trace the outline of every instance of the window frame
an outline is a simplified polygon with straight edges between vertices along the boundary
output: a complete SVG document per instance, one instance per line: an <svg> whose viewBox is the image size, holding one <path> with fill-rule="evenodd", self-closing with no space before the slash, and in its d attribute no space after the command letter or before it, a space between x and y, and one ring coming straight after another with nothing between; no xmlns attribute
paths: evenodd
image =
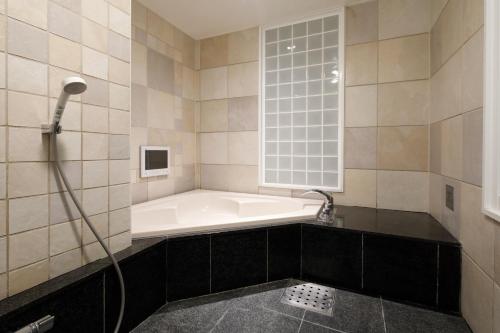
<svg viewBox="0 0 500 333"><path fill-rule="evenodd" d="M345 7L336 8L327 9L320 12L293 18L283 20L277 23L260 26L259 37L259 64L260 68L259 73L259 116L258 123L259 149L258 170L259 186L261 187L306 190L313 188L331 192L344 192L344 117L345 63ZM338 187L308 185L304 185L273 183L265 183L265 129L264 125L265 103L265 36L266 30L307 22L335 15L339 16L338 43L338 53L339 57L338 66L339 71L338 92L338 175Z"/></svg>
<svg viewBox="0 0 500 333"><path fill-rule="evenodd" d="M485 31L484 56L484 95L483 118L483 177L482 181L483 189L483 201L482 209L484 214L498 221L500 221L500 148L500 36L500 3L496 0L485 0L485 18L484 27Z"/></svg>

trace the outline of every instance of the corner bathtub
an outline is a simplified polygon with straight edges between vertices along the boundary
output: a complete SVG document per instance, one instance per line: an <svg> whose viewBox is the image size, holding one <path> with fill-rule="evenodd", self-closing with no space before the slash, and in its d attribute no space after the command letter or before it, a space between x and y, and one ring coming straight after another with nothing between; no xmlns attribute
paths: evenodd
<svg viewBox="0 0 500 333"><path fill-rule="evenodd" d="M198 233L208 231L243 228L287 223L291 221L313 218L316 214L322 202L318 200L238 193L200 190L191 191L139 204L133 205L131 214L132 218L131 228L132 238L140 238Z"/></svg>

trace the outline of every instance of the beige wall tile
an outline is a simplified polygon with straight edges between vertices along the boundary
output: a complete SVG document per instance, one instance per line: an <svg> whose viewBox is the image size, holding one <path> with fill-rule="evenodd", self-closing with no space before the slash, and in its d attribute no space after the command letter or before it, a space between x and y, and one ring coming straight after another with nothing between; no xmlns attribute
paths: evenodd
<svg viewBox="0 0 500 333"><path fill-rule="evenodd" d="M500 225L496 224L495 227L495 253L494 255L495 259L494 266L495 276L495 280L497 284L500 284Z"/></svg>
<svg viewBox="0 0 500 333"><path fill-rule="evenodd" d="M460 239L463 245L464 251L486 272L491 276L494 276L494 239L495 237L494 222L481 213L482 203L481 188L464 183L461 183L461 211L460 209L461 218Z"/></svg>
<svg viewBox="0 0 500 333"><path fill-rule="evenodd" d="M50 226L50 256L52 256L77 248L81 246L82 238L82 220L77 220L75 221L62 223Z"/></svg>
<svg viewBox="0 0 500 333"><path fill-rule="evenodd" d="M462 111L468 111L476 109L483 106L483 50L484 46L483 41L483 29L481 29L462 47L462 69L461 73L462 77ZM481 1L472 1L475 2L483 2Z"/></svg>
<svg viewBox="0 0 500 333"><path fill-rule="evenodd" d="M108 26L108 8L109 6L105 0L86 0L82 2L82 16L94 21L106 27Z"/></svg>
<svg viewBox="0 0 500 333"><path fill-rule="evenodd" d="M14 56L9 55L7 63L8 67L8 88L14 90L37 94L46 95L48 90L47 71L48 68L46 64L41 63Z"/></svg>
<svg viewBox="0 0 500 333"><path fill-rule="evenodd" d="M129 134L130 130L130 112L120 110L110 109L109 111L110 133L115 134Z"/></svg>
<svg viewBox="0 0 500 333"><path fill-rule="evenodd" d="M228 49L227 54L228 64L234 64L252 61L259 61L259 28L257 27L231 33L228 35L227 40ZM220 53L224 51L219 50Z"/></svg>
<svg viewBox="0 0 500 333"><path fill-rule="evenodd" d="M229 164L254 165L258 165L259 142L258 133L257 131L246 131L244 132L231 132L227 133L228 156L228 160Z"/></svg>
<svg viewBox="0 0 500 333"><path fill-rule="evenodd" d="M82 140L80 132L75 132L63 131L58 137L57 143L58 149L58 155L60 160L79 160L82 158L81 149ZM54 159L54 155L53 152L51 158Z"/></svg>
<svg viewBox="0 0 500 333"><path fill-rule="evenodd" d="M147 101L148 103L148 91L147 87L140 85L132 84L131 89L131 123L132 127L146 127L148 122Z"/></svg>
<svg viewBox="0 0 500 333"><path fill-rule="evenodd" d="M111 251L115 253L123 250L131 245L131 237L130 232L125 232L120 234L110 237L109 242Z"/></svg>
<svg viewBox="0 0 500 333"><path fill-rule="evenodd" d="M82 152L83 156L82 156L84 160L91 160L108 159L108 136L105 134L83 133L82 136Z"/></svg>
<svg viewBox="0 0 500 333"><path fill-rule="evenodd" d="M83 172L82 176L83 182L83 187L86 188L105 186L108 185L108 160L104 160L100 161L83 161Z"/></svg>
<svg viewBox="0 0 500 333"><path fill-rule="evenodd" d="M251 96L258 95L259 79L259 62L250 62L252 63L247 63L228 66L227 77L228 97L234 97Z"/></svg>
<svg viewBox="0 0 500 333"><path fill-rule="evenodd" d="M484 0L465 0L463 4L463 36L464 40L466 40L477 31L483 25L484 21Z"/></svg>
<svg viewBox="0 0 500 333"><path fill-rule="evenodd" d="M82 167L82 161L62 161L62 167L67 177L70 184L73 189L81 189ZM59 173L53 165L51 165L49 171L49 189L50 193L58 192L62 191L66 189L63 183Z"/></svg>
<svg viewBox="0 0 500 333"><path fill-rule="evenodd" d="M436 0L422 0L418 1L410 0L379 0L379 38L384 39L429 32L430 28L430 20L431 2Z"/></svg>
<svg viewBox="0 0 500 333"><path fill-rule="evenodd" d="M386 209L393 209L411 211L428 212L428 185L429 181L428 177L428 173L424 172L392 171L385 171L379 170L377 173L377 208Z"/></svg>
<svg viewBox="0 0 500 333"><path fill-rule="evenodd" d="M0 239L0 271L1 273L5 273L6 272L8 268L7 261L7 237L3 237L1 238Z"/></svg>
<svg viewBox="0 0 500 333"><path fill-rule="evenodd" d="M130 91L129 87L126 87L111 83L109 85L109 107L111 108L124 110L128 111L130 108Z"/></svg>
<svg viewBox="0 0 500 333"><path fill-rule="evenodd" d="M32 265L27 266L17 270L10 271L8 275L9 283L8 287L9 287L8 295L13 295L30 288L43 282L48 279L49 271L49 260L44 260L39 262Z"/></svg>
<svg viewBox="0 0 500 333"><path fill-rule="evenodd" d="M53 2L58 4L76 13L80 14L81 12L81 0L52 0Z"/></svg>
<svg viewBox="0 0 500 333"><path fill-rule="evenodd" d="M461 57L459 53L451 58L431 79L431 104L430 121L433 122L451 117L460 113L462 109L461 106Z"/></svg>
<svg viewBox="0 0 500 333"><path fill-rule="evenodd" d="M435 73L446 61L461 45L463 41L462 33L463 21L463 5L464 1L460 0L449 0L443 10L439 18L431 30L431 72Z"/></svg>
<svg viewBox="0 0 500 333"><path fill-rule="evenodd" d="M148 183L148 200L153 200L159 198L160 198L171 195L175 193L175 191L174 187L175 183L173 179L166 179L164 180L156 181Z"/></svg>
<svg viewBox="0 0 500 333"><path fill-rule="evenodd" d="M227 133L200 133L200 159L201 163L208 164L228 164L228 150Z"/></svg>
<svg viewBox="0 0 500 333"><path fill-rule="evenodd" d="M81 131L81 105L79 102L75 102L69 101L66 105L66 107L64 112L64 116L60 123L65 131L71 130L72 131ZM49 119L52 121L56 106L57 99L51 98L49 101Z"/></svg>
<svg viewBox="0 0 500 333"><path fill-rule="evenodd" d="M109 159L130 159L130 141L128 135L109 135Z"/></svg>
<svg viewBox="0 0 500 333"><path fill-rule="evenodd" d="M429 179L429 213L437 220L441 222L442 220L442 210L443 206L442 199L442 191L443 185L442 180L443 176L431 172Z"/></svg>
<svg viewBox="0 0 500 333"><path fill-rule="evenodd" d="M151 49L147 49L147 71L148 87L172 94L174 93L174 61L170 58Z"/></svg>
<svg viewBox="0 0 500 333"><path fill-rule="evenodd" d="M93 215L106 212L108 209L108 187L100 187L98 188L87 189L83 191L83 196L82 203L83 207L88 215Z"/></svg>
<svg viewBox="0 0 500 333"><path fill-rule="evenodd" d="M14 1L8 1L8 6L7 10L9 16L43 29L47 29L47 0L18 0Z"/></svg>
<svg viewBox="0 0 500 333"><path fill-rule="evenodd" d="M463 171L463 121L461 116L457 116L446 120L442 122L441 131L442 138L441 143L441 166L442 174L457 179L462 179Z"/></svg>
<svg viewBox="0 0 500 333"><path fill-rule="evenodd" d="M109 84L107 81L101 80L88 76L83 76L87 83L87 89L82 95L82 102L89 104L103 106L108 106L109 98Z"/></svg>
<svg viewBox="0 0 500 333"><path fill-rule="evenodd" d="M105 53L108 49L108 30L101 25L85 18L82 18L82 44L84 45Z"/></svg>
<svg viewBox="0 0 500 333"><path fill-rule="evenodd" d="M345 169L344 192L340 193L333 193L336 204L351 206L358 206L375 208L376 204L377 190L376 191L377 178L375 170L365 170Z"/></svg>
<svg viewBox="0 0 500 333"><path fill-rule="evenodd" d="M76 14L69 10L54 3L49 2L48 11L48 29L50 32L74 41L79 42L81 41L81 19L80 15Z"/></svg>
<svg viewBox="0 0 500 333"><path fill-rule="evenodd" d="M201 164L200 168L201 188L210 190L227 191L228 189L228 185L229 181L227 176L229 166L225 165L219 165Z"/></svg>
<svg viewBox="0 0 500 333"><path fill-rule="evenodd" d="M147 112L147 123L149 128L174 129L174 100L172 95L165 93L152 89L148 89Z"/></svg>
<svg viewBox="0 0 500 333"><path fill-rule="evenodd" d="M47 33L44 31L30 25L12 19L8 19L8 38L7 42L9 53L14 54L42 62L47 62L48 58L48 54Z"/></svg>
<svg viewBox="0 0 500 333"><path fill-rule="evenodd" d="M378 129L377 152L377 169L398 170L421 171L427 171L428 167L428 126L404 126L402 127L381 127Z"/></svg>
<svg viewBox="0 0 500 333"><path fill-rule="evenodd" d="M447 4L448 0L434 0L430 2L431 19L430 23L431 23L430 27L432 28L441 14L442 11L446 4Z"/></svg>
<svg viewBox="0 0 500 333"><path fill-rule="evenodd" d="M258 120L259 116L258 113L259 109L258 104L258 96L252 96L248 97L232 98L228 100L228 131L239 131L258 130Z"/></svg>
<svg viewBox="0 0 500 333"><path fill-rule="evenodd" d="M130 230L131 221L130 208L125 208L116 210L109 213L109 231L110 235L115 235L125 231Z"/></svg>
<svg viewBox="0 0 500 333"><path fill-rule="evenodd" d="M148 22L147 27L147 31L152 35L158 38L162 41L170 45L174 45L174 30L172 25L161 18L161 17L150 10L148 10L147 15Z"/></svg>
<svg viewBox="0 0 500 333"><path fill-rule="evenodd" d="M219 36L200 40L200 61L201 69L223 66L228 65L228 35L223 35Z"/></svg>
<svg viewBox="0 0 500 333"><path fill-rule="evenodd" d="M9 233L12 234L42 227L48 225L49 211L49 204L48 195L29 197L9 200Z"/></svg>
<svg viewBox="0 0 500 333"><path fill-rule="evenodd" d="M374 127L367 127L365 128L346 128L344 135L345 139L344 158L344 167L348 169L376 169L377 159L377 129Z"/></svg>
<svg viewBox="0 0 500 333"><path fill-rule="evenodd" d="M126 62L116 59L112 57L109 57L109 80L124 86L129 86L131 78L130 77L130 64Z"/></svg>
<svg viewBox="0 0 500 333"><path fill-rule="evenodd" d="M471 328L475 332L492 332L493 286L493 281L467 256L465 252L462 252L462 277L461 300L461 306L462 314Z"/></svg>
<svg viewBox="0 0 500 333"><path fill-rule="evenodd" d="M114 31L126 37L131 37L131 25L130 16L126 13L121 10L116 8L113 6L109 6L109 28Z"/></svg>
<svg viewBox="0 0 500 333"><path fill-rule="evenodd" d="M200 123L200 132L219 132L228 130L228 100L224 99L222 100L214 100L201 102Z"/></svg>
<svg viewBox="0 0 500 333"><path fill-rule="evenodd" d="M86 104L82 104L82 130L88 132L93 132L108 133L108 108L102 107Z"/></svg>
<svg viewBox="0 0 500 333"><path fill-rule="evenodd" d="M430 137L429 148L429 163L430 171L437 174L441 174L441 159L442 159L441 155L442 137L441 128L442 122L437 122L429 125L430 134L429 139Z"/></svg>
<svg viewBox="0 0 500 333"><path fill-rule="evenodd" d="M109 177L109 184L112 185L126 183L130 183L130 178L129 167L130 165L129 160L109 160L109 168L110 172Z"/></svg>
<svg viewBox="0 0 500 333"><path fill-rule="evenodd" d="M100 243L96 242L91 244L83 246L82 249L82 259L84 265L102 258L106 257L106 253L100 244ZM106 245L109 245L108 238L104 239Z"/></svg>
<svg viewBox="0 0 500 333"><path fill-rule="evenodd" d="M378 126L421 125L426 125L428 122L428 116L430 104L430 92L428 79L427 80L413 81L384 84L378 86Z"/></svg>
<svg viewBox="0 0 500 333"><path fill-rule="evenodd" d="M5 299L8 295L7 278L8 274L1 274L0 277L0 299Z"/></svg>
<svg viewBox="0 0 500 333"><path fill-rule="evenodd" d="M480 186L482 186L482 153L483 131L483 124L482 109L466 113L463 116L463 181Z"/></svg>
<svg viewBox="0 0 500 333"><path fill-rule="evenodd" d="M378 70L378 78L379 82L389 82L410 80L425 79L429 77L429 34L419 35L394 39L386 40L379 43Z"/></svg>
<svg viewBox="0 0 500 333"><path fill-rule="evenodd" d="M130 206L130 188L129 184L120 184L122 185L109 186L109 209L114 210Z"/></svg>
<svg viewBox="0 0 500 333"><path fill-rule="evenodd" d="M7 150L6 144L7 140L6 127L0 127L0 142L2 142L0 145L0 162L6 162L6 148Z"/></svg>
<svg viewBox="0 0 500 333"><path fill-rule="evenodd" d="M131 50L131 46L130 39L114 32L109 30L108 37L108 51L110 55L125 61L130 62Z"/></svg>
<svg viewBox="0 0 500 333"><path fill-rule="evenodd" d="M345 82L346 86L373 84L378 82L377 81L378 42L368 43L345 47L345 58L346 62L345 66L346 78Z"/></svg>
<svg viewBox="0 0 500 333"><path fill-rule="evenodd" d="M109 226L108 213L103 213L101 214L95 215L89 218L92 224L95 228L99 236L104 239L108 237L109 233ZM84 245L91 244L89 243L97 242L97 239L94 234L85 222L83 222L82 229L82 241Z"/></svg>
<svg viewBox="0 0 500 333"><path fill-rule="evenodd" d="M6 164L4 163L0 163L0 199L4 199L6 198L7 180L7 175Z"/></svg>
<svg viewBox="0 0 500 333"><path fill-rule="evenodd" d="M133 66L131 66L131 70L132 82L143 85L147 85L148 81L147 74L147 48L144 46L132 40L132 58Z"/></svg>
<svg viewBox="0 0 500 333"><path fill-rule="evenodd" d="M201 70L200 75L200 96L201 100L222 99L227 97L228 85L228 72L227 67L220 67L211 69Z"/></svg>
<svg viewBox="0 0 500 333"><path fill-rule="evenodd" d="M4 125L7 123L6 114L7 116L6 93L5 89L0 89L0 125Z"/></svg>
<svg viewBox="0 0 500 333"><path fill-rule="evenodd" d="M234 192L253 193L258 193L258 166L234 165L228 165L226 177L228 178L228 191Z"/></svg>
<svg viewBox="0 0 500 333"><path fill-rule="evenodd" d="M495 284L494 289L494 293L495 297L494 304L494 311L493 309L494 317L494 333L499 333L500 331L500 286Z"/></svg>
<svg viewBox="0 0 500 333"><path fill-rule="evenodd" d="M8 188L9 198L13 198L25 196L44 194L48 192L48 167L47 163L10 163L8 171Z"/></svg>
<svg viewBox="0 0 500 333"><path fill-rule="evenodd" d="M131 17L133 25L145 30L147 29L146 23L147 25L147 11L149 10L138 1L131 1L132 9Z"/></svg>
<svg viewBox="0 0 500 333"><path fill-rule="evenodd" d="M49 137L42 135L39 129L31 128L9 127L9 150L8 155L9 161L14 162L31 161L29 162L38 161L48 161L49 143Z"/></svg>
<svg viewBox="0 0 500 333"><path fill-rule="evenodd" d="M44 259L48 257L49 243L49 239L48 228L43 228L12 235L9 238L9 271Z"/></svg>
<svg viewBox="0 0 500 333"><path fill-rule="evenodd" d="M107 80L108 76L108 59L107 55L89 48L83 46L82 53L82 69L83 73L88 75Z"/></svg>
<svg viewBox="0 0 500 333"><path fill-rule="evenodd" d="M68 193L69 192L62 192L58 193L50 194L50 224L55 224L64 222L68 221L72 221L80 218L80 214ZM75 194L78 199L81 200L81 191L77 190Z"/></svg>
<svg viewBox="0 0 500 333"><path fill-rule="evenodd" d="M79 248L51 257L50 260L50 278L53 278L73 270L81 266L82 256L80 247Z"/></svg>
<svg viewBox="0 0 500 333"><path fill-rule="evenodd" d="M7 207L6 200L0 200L0 235L5 235L7 230Z"/></svg>
<svg viewBox="0 0 500 333"><path fill-rule="evenodd" d="M345 127L358 127L377 126L377 85L369 85L367 86L346 87L345 92Z"/></svg>
<svg viewBox="0 0 500 333"><path fill-rule="evenodd" d="M353 6L346 7L346 45L350 45L375 41L378 41L378 1L372 1Z"/></svg>

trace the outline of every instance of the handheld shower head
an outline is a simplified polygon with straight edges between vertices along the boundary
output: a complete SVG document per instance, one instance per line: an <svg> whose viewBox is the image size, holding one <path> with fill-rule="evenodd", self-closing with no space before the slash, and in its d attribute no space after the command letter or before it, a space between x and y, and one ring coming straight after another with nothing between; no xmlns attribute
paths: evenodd
<svg viewBox="0 0 500 333"><path fill-rule="evenodd" d="M83 93L87 89L87 84L83 78L77 77L66 77L62 82L62 90L59 96L56 106L51 127L54 130L58 133L60 132L60 128L59 123L70 95L74 95Z"/></svg>

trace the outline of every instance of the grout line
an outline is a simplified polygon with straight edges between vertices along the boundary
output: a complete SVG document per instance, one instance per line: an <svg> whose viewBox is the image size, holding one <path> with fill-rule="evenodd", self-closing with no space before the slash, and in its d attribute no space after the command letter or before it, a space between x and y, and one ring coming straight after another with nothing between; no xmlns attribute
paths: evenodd
<svg viewBox="0 0 500 333"><path fill-rule="evenodd" d="M384 328L384 332L387 333L387 330L386 323L384 310L382 298L380 296L379 300L380 298L381 310L382 317Z"/></svg>
<svg viewBox="0 0 500 333"><path fill-rule="evenodd" d="M306 311L305 309L299 326L299 327L297 332L300 333L301 328L304 321L305 313L306 315Z"/></svg>
<svg viewBox="0 0 500 333"><path fill-rule="evenodd" d="M214 330L224 318L227 313L228 313L229 309L229 307L216 322L214 326L209 332L210 333L214 331Z"/></svg>

